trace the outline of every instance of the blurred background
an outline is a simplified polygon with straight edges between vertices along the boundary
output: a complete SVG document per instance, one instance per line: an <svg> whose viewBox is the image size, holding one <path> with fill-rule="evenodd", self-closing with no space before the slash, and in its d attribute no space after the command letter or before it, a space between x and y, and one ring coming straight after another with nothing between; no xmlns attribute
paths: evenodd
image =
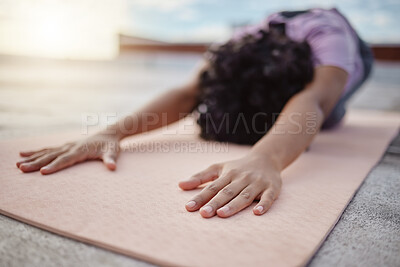
<svg viewBox="0 0 400 267"><path fill-rule="evenodd" d="M215 1L207 0L16 0L0 0L0 138L9 138L79 128L84 116L98 114L100 126L134 110L161 92L181 84L188 78L208 45L213 42L221 42L227 39L236 28L261 21L269 14L277 11L303 9L314 7L337 8L345 15L364 39L372 45L378 62L371 79L351 103L353 108L383 109L400 111L399 85L400 81L400 30L400 2L396 0L345 0L333 1L301 0L273 1L249 0L244 1L224 0Z"/></svg>

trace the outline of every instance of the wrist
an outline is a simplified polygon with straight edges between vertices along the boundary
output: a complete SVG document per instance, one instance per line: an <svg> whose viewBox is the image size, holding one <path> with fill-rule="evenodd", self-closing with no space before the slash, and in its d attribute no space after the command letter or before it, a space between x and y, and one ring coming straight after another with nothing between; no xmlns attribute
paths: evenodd
<svg viewBox="0 0 400 267"><path fill-rule="evenodd" d="M253 161L258 162L264 166L266 166L270 169L276 170L279 174L282 170L282 168L279 160L271 154L269 153L261 152L256 150L252 150L245 156L251 161Z"/></svg>
<svg viewBox="0 0 400 267"><path fill-rule="evenodd" d="M101 136L102 136L113 139L119 141L125 137L127 136L117 130L112 128L113 127L109 127L109 128L104 129L98 132L96 135Z"/></svg>

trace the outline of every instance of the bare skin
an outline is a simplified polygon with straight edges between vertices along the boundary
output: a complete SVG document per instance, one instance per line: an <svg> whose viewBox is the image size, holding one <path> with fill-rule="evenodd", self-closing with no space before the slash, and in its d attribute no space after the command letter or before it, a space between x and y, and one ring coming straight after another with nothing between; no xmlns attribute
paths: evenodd
<svg viewBox="0 0 400 267"><path fill-rule="evenodd" d="M196 75L184 86L170 91L159 97L150 103L141 110L123 118L113 125L102 131L94 135L75 142L65 144L59 147L51 148L47 148L37 151L21 151L19 155L26 158L16 163L17 167L24 172L40 171L43 174L50 174L86 160L102 160L109 170L115 170L117 157L119 152L119 141L125 137L138 134L165 126L182 118L186 114L190 113L194 108L197 95L197 86L198 76ZM165 120L152 121L152 124L144 120L146 113L158 118L165 117ZM199 67L198 73L206 66L202 63Z"/></svg>
<svg viewBox="0 0 400 267"><path fill-rule="evenodd" d="M290 99L279 116L274 127L276 131L271 130L260 140L255 144L247 155L239 159L215 164L206 169L179 183L180 188L184 190L192 190L205 183L210 182L203 190L188 201L185 208L189 211L199 211L205 219L213 216L230 217L258 200L257 204L253 209L254 215L262 215L268 210L279 195L282 185L281 172L295 160L310 144L318 132L323 122L339 99L347 80L347 73L340 68L329 66L322 66L315 69L315 76L313 81L302 91ZM95 159L101 159L110 171L115 169L119 148L119 141L125 137L159 128L181 119L186 114L190 113L195 107L198 89L197 82L199 77L195 76L193 80L183 87L174 90L158 98L141 110L121 120L107 129L112 135L103 131L88 138L59 147L20 153L25 159L16 164L24 172L39 171L43 174L49 174L83 161ZM160 117L165 113L167 120L154 121L151 125L145 123L141 115L148 113L155 114ZM307 114L314 114L313 125L307 124ZM108 145L110 149L101 152L98 148L102 145Z"/></svg>

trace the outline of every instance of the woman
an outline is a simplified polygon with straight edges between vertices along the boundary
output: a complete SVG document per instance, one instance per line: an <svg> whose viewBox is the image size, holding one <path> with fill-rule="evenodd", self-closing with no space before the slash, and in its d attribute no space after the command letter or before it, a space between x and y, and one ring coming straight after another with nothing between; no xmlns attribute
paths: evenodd
<svg viewBox="0 0 400 267"><path fill-rule="evenodd" d="M304 11L281 12L273 14L260 24L239 31L225 44L210 48L205 55L205 63L194 79L184 86L168 92L139 111L122 119L107 129L85 139L58 147L20 153L25 159L16 164L24 172L39 171L43 174L49 174L83 161L91 159L101 159L110 170L115 170L120 140L125 137L158 128L181 119L180 114L197 113L202 138L254 145L249 153L239 159L215 164L179 184L183 190L191 190L207 182L212 182L186 204L187 211L200 210L200 214L205 218L214 216L229 217L248 206L255 200L260 200L253 210L254 215L264 214L278 196L281 188L281 172L297 158L309 145L319 130L333 127L340 123L345 113L345 103L367 78L370 72L373 60L371 51L341 14L335 9L326 10L317 8ZM159 120L155 123L147 124L142 114L149 113L160 117L167 113L166 120ZM105 146L109 149L98 149Z"/></svg>

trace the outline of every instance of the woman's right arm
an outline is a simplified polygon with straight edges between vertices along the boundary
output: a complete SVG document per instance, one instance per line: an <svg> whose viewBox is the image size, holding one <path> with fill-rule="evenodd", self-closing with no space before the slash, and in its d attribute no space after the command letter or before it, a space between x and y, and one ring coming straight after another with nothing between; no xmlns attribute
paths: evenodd
<svg viewBox="0 0 400 267"><path fill-rule="evenodd" d="M189 113L195 108L198 92L199 75L206 65L202 63L193 78L185 85L169 91L160 96L138 111L119 120L119 121L96 134L75 142L65 144L59 147L47 148L35 151L28 151L20 152L20 155L26 158L16 163L17 167L24 172L31 172L40 170L41 174L50 174L83 161L97 159L102 160L108 169L115 170L116 166L116 161L119 151L119 141L125 137L153 130L164 126L179 120Z"/></svg>
<svg viewBox="0 0 400 267"><path fill-rule="evenodd" d="M181 119L194 109L196 102L198 89L197 88L197 83L192 81L184 86L176 89L170 90L161 95L144 107L130 115L123 118L113 125L109 126L106 131L116 135L120 139L129 136L153 130L165 126Z"/></svg>

